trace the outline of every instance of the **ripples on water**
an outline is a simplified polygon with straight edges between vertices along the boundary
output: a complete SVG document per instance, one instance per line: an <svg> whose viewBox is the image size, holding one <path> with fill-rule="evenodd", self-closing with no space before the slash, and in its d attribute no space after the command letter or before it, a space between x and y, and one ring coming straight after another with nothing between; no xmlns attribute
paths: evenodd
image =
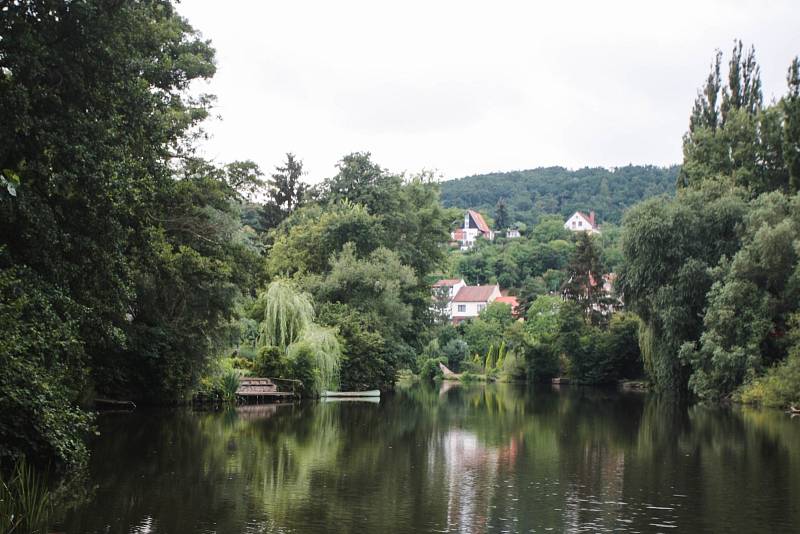
<svg viewBox="0 0 800 534"><path fill-rule="evenodd" d="M260 406L214 413L185 410L102 416L88 479L72 503L62 511L55 529L69 533L109 533L530 532L800 532L800 419L792 420L776 411L678 406L649 396L583 388L533 389L501 385L436 388L420 385L401 388L376 404L358 402Z"/></svg>

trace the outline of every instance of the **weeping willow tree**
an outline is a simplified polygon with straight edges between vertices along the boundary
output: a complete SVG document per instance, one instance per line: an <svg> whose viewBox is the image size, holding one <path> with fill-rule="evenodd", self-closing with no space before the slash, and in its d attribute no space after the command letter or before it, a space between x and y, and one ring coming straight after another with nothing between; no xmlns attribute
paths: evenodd
<svg viewBox="0 0 800 534"><path fill-rule="evenodd" d="M299 340L288 347L287 355L292 368L296 369L298 375L309 374L303 382L306 387L311 393L316 395L327 389L335 389L338 384L341 350L340 344L333 329L320 326L312 323L304 332Z"/></svg>
<svg viewBox="0 0 800 534"><path fill-rule="evenodd" d="M258 348L269 346L279 347L285 354L290 345L298 340L313 322L314 315L313 306L309 295L298 291L288 282L281 280L276 280L269 285L266 291L258 297L264 309L264 315L259 328Z"/></svg>
<svg viewBox="0 0 800 534"><path fill-rule="evenodd" d="M335 389L338 383L341 354L341 346L334 330L317 325L314 321L314 311L310 295L297 290L290 282L278 280L271 283L259 297L257 306L264 309L263 318L259 327L258 347L263 354L272 347L277 347L291 377L301 380L309 394L316 395L327 389Z"/></svg>

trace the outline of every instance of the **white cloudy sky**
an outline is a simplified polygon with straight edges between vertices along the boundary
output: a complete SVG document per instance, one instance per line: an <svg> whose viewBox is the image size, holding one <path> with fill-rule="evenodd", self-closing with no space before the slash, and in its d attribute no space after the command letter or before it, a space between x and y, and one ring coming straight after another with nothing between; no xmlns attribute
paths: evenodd
<svg viewBox="0 0 800 534"><path fill-rule="evenodd" d="M206 155L220 162L251 158L269 172L289 150L304 160L310 182L335 174L335 164L346 152L370 151L379 164L397 172L436 168L446 179L483 172L561 165L568 167L623 165L629 163L671 164L681 160L681 139L696 92L705 77L715 48L728 54L735 37L755 45L767 101L784 93L786 67L800 51L800 2L795 0L529 1L365 1L183 0L178 9L217 49L218 74L203 90L218 95L216 111L222 118L205 125L213 137L205 146Z"/></svg>

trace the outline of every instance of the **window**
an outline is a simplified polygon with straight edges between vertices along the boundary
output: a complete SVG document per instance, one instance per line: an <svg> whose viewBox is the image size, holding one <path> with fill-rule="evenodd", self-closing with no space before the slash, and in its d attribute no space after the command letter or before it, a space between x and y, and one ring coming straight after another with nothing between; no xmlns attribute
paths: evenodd
<svg viewBox="0 0 800 534"><path fill-rule="evenodd" d="M459 304L457 307L459 313L465 313L466 311L466 305L464 304Z"/></svg>
<svg viewBox="0 0 800 534"><path fill-rule="evenodd" d="M578 221L578 226L582 226L581 227L583 226L583 222L582 221Z"/></svg>
<svg viewBox="0 0 800 534"><path fill-rule="evenodd" d="M477 307L478 313L486 308L486 304L480 303L477 306Z"/></svg>

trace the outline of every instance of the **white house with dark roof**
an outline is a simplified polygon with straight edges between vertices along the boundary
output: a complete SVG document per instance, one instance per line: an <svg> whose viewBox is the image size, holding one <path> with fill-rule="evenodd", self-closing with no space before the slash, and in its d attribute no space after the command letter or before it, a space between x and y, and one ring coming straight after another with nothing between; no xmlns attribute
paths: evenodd
<svg viewBox="0 0 800 534"><path fill-rule="evenodd" d="M477 286L465 286L461 287L452 300L450 308L450 316L455 325L464 320L476 317L492 302L501 296L501 293L498 285L481 285Z"/></svg>
<svg viewBox="0 0 800 534"><path fill-rule="evenodd" d="M467 250L473 247L477 238L482 238L490 240L494 240L494 233L489 227L480 213L473 210L468 210L465 214L463 227L457 229L451 233L451 238L455 241L460 242L460 250Z"/></svg>
<svg viewBox="0 0 800 534"><path fill-rule="evenodd" d="M587 215L577 210L573 215L568 218L564 225L564 228L573 232L587 232L590 234L599 234L601 233L596 222L594 210Z"/></svg>

